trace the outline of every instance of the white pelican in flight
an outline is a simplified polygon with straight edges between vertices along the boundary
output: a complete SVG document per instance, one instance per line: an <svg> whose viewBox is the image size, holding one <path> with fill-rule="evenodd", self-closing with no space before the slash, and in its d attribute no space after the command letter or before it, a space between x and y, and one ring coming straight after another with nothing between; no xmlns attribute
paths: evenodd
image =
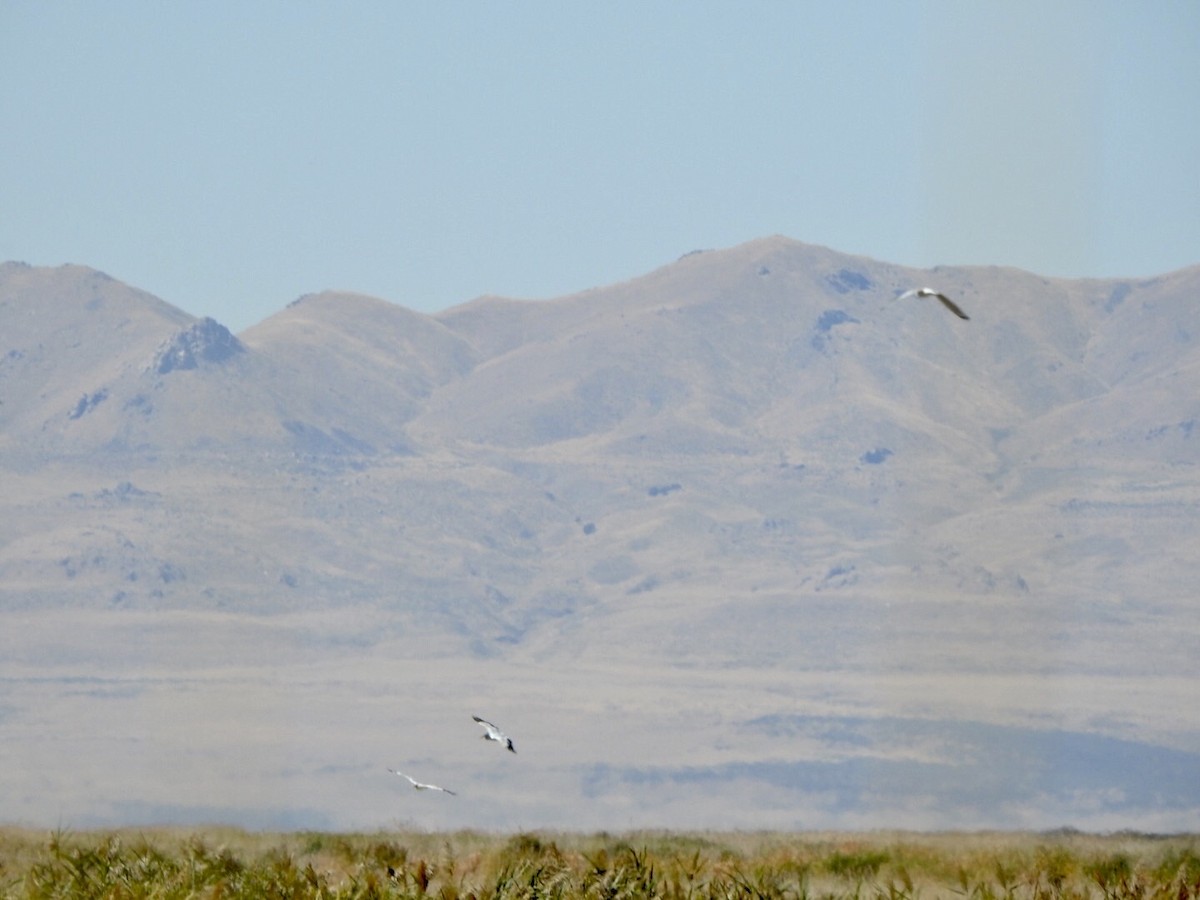
<svg viewBox="0 0 1200 900"><path fill-rule="evenodd" d="M408 775L400 771L389 768L388 771L396 775L409 781L416 790L431 790L443 792L452 795L457 795L454 791L433 784L420 782Z"/></svg>
<svg viewBox="0 0 1200 900"><path fill-rule="evenodd" d="M480 724L485 730L485 734L482 735L483 739L498 742L506 746L509 751L516 753L512 740L506 735L496 726L478 716L473 716L474 721Z"/></svg>
<svg viewBox="0 0 1200 900"><path fill-rule="evenodd" d="M922 297L933 297L939 300L944 306L961 319L968 320L969 316L955 303L942 293L931 288L925 287L921 288L908 290L898 296L896 300L903 300L913 296Z"/></svg>

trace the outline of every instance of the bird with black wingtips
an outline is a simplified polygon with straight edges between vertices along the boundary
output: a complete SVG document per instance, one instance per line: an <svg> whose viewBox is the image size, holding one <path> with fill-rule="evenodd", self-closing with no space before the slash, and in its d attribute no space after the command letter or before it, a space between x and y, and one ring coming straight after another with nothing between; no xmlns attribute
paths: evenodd
<svg viewBox="0 0 1200 900"><path fill-rule="evenodd" d="M415 789L419 791L424 790L440 791L452 795L456 795L455 791L433 784L420 782L408 775L398 770L388 768L388 771L410 782Z"/></svg>
<svg viewBox="0 0 1200 900"><path fill-rule="evenodd" d="M516 753L512 740L500 730L497 726L478 716L473 716L474 721L482 726L485 730L485 734L482 735L483 739L498 742L505 746L511 752Z"/></svg>
<svg viewBox="0 0 1200 900"><path fill-rule="evenodd" d="M969 316L953 301L944 294L934 289L926 287L908 290L900 294L896 299L903 300L913 296L920 297L933 297L937 299L950 311L963 320L969 320Z"/></svg>

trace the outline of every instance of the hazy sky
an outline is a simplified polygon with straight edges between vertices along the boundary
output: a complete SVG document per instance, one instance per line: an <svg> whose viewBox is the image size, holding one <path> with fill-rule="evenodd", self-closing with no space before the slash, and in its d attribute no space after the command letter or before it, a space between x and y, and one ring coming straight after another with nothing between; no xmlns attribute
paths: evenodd
<svg viewBox="0 0 1200 900"><path fill-rule="evenodd" d="M546 298L641 274L693 249L728 246L774 233L905 264L996 263L1053 275L1149 275L1200 262L1200 3L1009 0L1002 2L525 2L0 2L0 257L42 265L83 262L238 331L277 311L300 294L327 288L357 290L429 312L485 293Z"/></svg>

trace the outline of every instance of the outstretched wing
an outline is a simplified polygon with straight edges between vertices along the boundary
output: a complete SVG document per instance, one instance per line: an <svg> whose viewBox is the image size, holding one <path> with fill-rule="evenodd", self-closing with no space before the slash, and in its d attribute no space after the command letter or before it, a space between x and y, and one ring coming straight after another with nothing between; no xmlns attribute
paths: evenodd
<svg viewBox="0 0 1200 900"><path fill-rule="evenodd" d="M474 721L480 724L487 732L490 739L502 742L507 740L507 736L494 724L477 716L473 716Z"/></svg>
<svg viewBox="0 0 1200 900"><path fill-rule="evenodd" d="M431 783L414 782L414 787L418 790L430 790L443 792L454 796L456 792Z"/></svg>
<svg viewBox="0 0 1200 900"><path fill-rule="evenodd" d="M410 776L398 770L393 769L389 768L388 771L398 776L405 779L415 786L417 786L418 782Z"/></svg>
<svg viewBox="0 0 1200 900"><path fill-rule="evenodd" d="M964 320L969 320L969 316L955 303L943 294L937 292L934 296L948 309L957 316Z"/></svg>

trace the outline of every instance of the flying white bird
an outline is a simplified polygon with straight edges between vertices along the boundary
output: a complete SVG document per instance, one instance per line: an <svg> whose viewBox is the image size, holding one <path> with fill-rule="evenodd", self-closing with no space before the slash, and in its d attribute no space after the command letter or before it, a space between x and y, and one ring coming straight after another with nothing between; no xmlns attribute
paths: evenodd
<svg viewBox="0 0 1200 900"><path fill-rule="evenodd" d="M940 301L944 306L961 319L968 320L969 316L955 303L942 293L930 288L926 288L912 289L908 290L898 296L896 300L903 300L913 296L922 297L934 297Z"/></svg>
<svg viewBox="0 0 1200 900"><path fill-rule="evenodd" d="M473 716L474 721L480 724L485 730L485 734L482 735L483 739L498 742L506 746L509 751L516 753L512 740L506 735L495 725L477 716Z"/></svg>
<svg viewBox="0 0 1200 900"><path fill-rule="evenodd" d="M452 795L457 795L454 791L432 784L419 782L403 772L389 768L388 771L409 781L416 790L429 790L440 791Z"/></svg>

